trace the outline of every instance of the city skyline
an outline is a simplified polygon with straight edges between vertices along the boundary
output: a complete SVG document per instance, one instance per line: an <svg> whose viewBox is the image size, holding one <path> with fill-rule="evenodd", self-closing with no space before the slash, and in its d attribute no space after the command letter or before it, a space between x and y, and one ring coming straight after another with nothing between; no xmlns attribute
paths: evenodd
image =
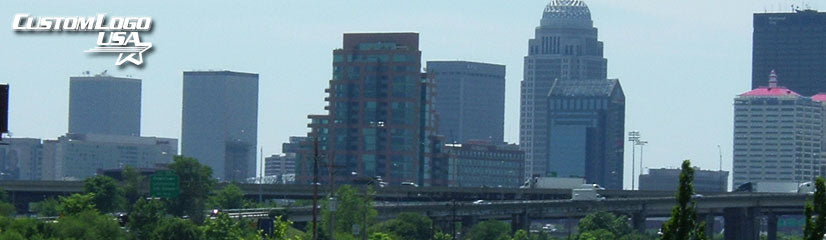
<svg viewBox="0 0 826 240"><path fill-rule="evenodd" d="M213 28L204 27L209 24L224 26L246 22L206 18L206 24L187 31L196 21L175 16L182 13L161 9L152 4L124 12L129 5L116 3L89 11L78 4L58 3L51 7L33 6L53 3L42 2L31 4L8 2L2 4L2 14L9 22L14 13L39 10L38 15L93 15L100 12L154 16L159 28L145 37L156 44L155 51L147 56L144 68L127 67L120 70L112 65L110 56L94 57L81 52L93 42L93 37L59 34L32 36L5 31L0 38L7 45L0 48L0 71L5 74L0 80L12 85L10 128L15 137L55 138L67 132L68 78L88 69L96 73L108 68L114 76L132 76L145 80L141 129L144 135L180 138L181 75L184 70L216 68L261 73L259 145L265 147L265 155L280 151L279 146L290 136L299 136L307 131L305 115L322 113L323 89L331 77L329 50L337 48L343 32L384 31L414 31L422 34L422 62L429 60L454 59L505 64L509 69L506 79L505 141L518 142L518 87L522 72L521 59L526 53L525 44L537 23L546 1L536 1L517 6L494 2L445 3L444 8L426 12L422 18L399 17L385 13L373 13L336 23L329 21L336 16L347 16L353 9L372 2L350 4L336 3L321 5L280 1L269 6L245 6L237 10L218 7L197 9L208 16L218 11L251 11L249 22L262 19L274 24L276 29L229 29L231 34L212 35L213 39L203 39ZM731 170L732 96L748 89L750 82L752 13L778 9L788 13L788 2L772 1L741 3L690 4L666 8L651 1L624 3L605 1L587 1L596 26L600 28L600 40L607 43L605 57L611 59L608 78L622 78L628 101L626 130L639 130L650 143L646 149L646 164L652 167L675 167L683 158L690 158L702 168L717 169L717 144L724 148L724 170ZM240 45L249 42L267 44L266 39L273 39L273 51L262 53ZM314 7L331 16L314 20L306 12L290 13L289 9ZM489 39L470 36L484 31L492 35L509 33L513 36ZM48 71L41 71L36 62L46 56L53 58ZM626 186L630 181L630 161L625 161ZM448 27L435 23L450 19L458 26ZM509 9L505 16L496 16L492 9ZM429 9L425 4L397 3L401 5ZM291 25L275 25L293 17L302 21L290 21ZM405 23L402 19L422 19L421 23ZM255 36L262 33L261 41L237 36ZM280 17L266 18L267 11L274 11ZM668 19L676 11L686 11L679 17ZM685 24L683 29L671 29L675 24ZM812 3L813 8L823 11L825 7ZM289 34L272 36L280 29ZM695 18L691 14L705 14L706 18ZM374 21L377 17L384 17L390 21ZM307 105L294 106L293 102L302 102ZM290 50L300 43L301 50ZM782 2L784 7L772 7Z"/></svg>

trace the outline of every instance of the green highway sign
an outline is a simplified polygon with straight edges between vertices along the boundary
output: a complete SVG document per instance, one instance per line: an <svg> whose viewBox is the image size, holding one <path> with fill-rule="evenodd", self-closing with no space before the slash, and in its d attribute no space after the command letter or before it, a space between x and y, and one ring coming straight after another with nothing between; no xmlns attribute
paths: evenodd
<svg viewBox="0 0 826 240"><path fill-rule="evenodd" d="M179 191L179 178L173 171L168 170L164 171L158 171L150 177L150 194L152 197L167 198L177 198Z"/></svg>

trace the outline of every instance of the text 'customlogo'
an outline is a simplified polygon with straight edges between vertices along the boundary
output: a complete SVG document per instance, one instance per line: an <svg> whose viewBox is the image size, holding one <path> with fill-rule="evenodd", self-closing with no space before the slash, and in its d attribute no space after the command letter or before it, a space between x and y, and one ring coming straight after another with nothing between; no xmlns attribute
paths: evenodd
<svg viewBox="0 0 826 240"><path fill-rule="evenodd" d="M151 30L152 19L148 17L116 17L108 18L103 14L99 14L94 17L33 17L28 14L16 14L13 19L12 26L12 30L20 32L98 32L97 47L92 48L85 51L91 53L120 53L114 64L119 66L127 61L138 66L143 63L143 53L152 47L152 43L148 42L141 42L139 32L145 32Z"/></svg>

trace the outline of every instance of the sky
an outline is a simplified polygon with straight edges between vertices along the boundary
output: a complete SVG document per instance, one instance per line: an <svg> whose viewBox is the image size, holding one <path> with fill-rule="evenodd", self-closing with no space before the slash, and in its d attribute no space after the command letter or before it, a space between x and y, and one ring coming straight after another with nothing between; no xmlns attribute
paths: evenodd
<svg viewBox="0 0 826 240"><path fill-rule="evenodd" d="M519 87L528 40L532 37L548 0L495 1L491 0L417 1L364 0L360 1L308 1L296 0L242 1L82 1L11 0L0 2L0 22L6 21L6 30L0 30L0 81L10 84L10 130L13 136L53 139L66 133L68 124L69 77L81 75L83 71L97 73L107 70L110 75L142 78L142 135L181 138L182 71L191 70L231 70L260 74L258 143L266 156L280 152L282 143L290 136L306 136L307 114L323 114L324 98L332 70L332 50L341 47L343 33L366 32L419 32L423 63L429 60L466 60L506 65L505 141L518 143ZM586 0L608 60L608 78L619 78L626 96L626 131L638 130L647 142L643 154L636 150L637 162L642 154L645 168L678 167L684 158L704 169L719 169L718 145L722 151L722 170L732 170L733 97L750 89L752 13L789 12L792 4L825 11L826 3L813 1L761 0L716 1L712 0L680 1L644 0ZM141 41L153 42L153 51L145 55L143 67L113 65L117 55L93 55L82 52L95 46L97 34L92 33L22 34L13 32L10 23L16 13L28 13L34 16L152 16L152 32L141 34ZM631 148L626 147L625 187L631 187Z"/></svg>

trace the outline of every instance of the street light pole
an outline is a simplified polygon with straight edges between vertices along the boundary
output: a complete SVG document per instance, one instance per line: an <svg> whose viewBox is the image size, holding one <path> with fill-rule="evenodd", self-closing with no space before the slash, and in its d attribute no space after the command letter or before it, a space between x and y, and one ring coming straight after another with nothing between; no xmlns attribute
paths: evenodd
<svg viewBox="0 0 826 240"><path fill-rule="evenodd" d="M628 140L630 143L631 141L632 149L632 185L631 190L634 190L635 186L635 174L636 176L635 169L635 149L636 149L635 145L639 142L640 136L640 135L639 131L631 131L627 134L629 135Z"/></svg>

